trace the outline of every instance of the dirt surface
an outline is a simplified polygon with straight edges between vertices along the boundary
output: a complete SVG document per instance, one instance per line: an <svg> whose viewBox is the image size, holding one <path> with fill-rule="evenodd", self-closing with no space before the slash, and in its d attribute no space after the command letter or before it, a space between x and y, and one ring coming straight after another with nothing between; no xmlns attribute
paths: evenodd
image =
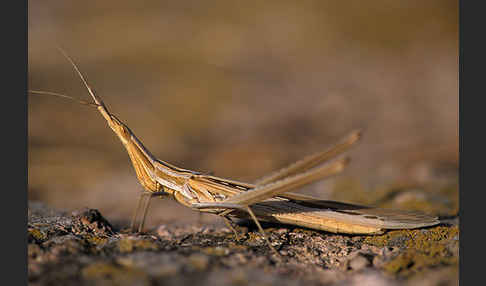
<svg viewBox="0 0 486 286"><path fill-rule="evenodd" d="M30 285L251 285L323 285L458 285L459 233L457 218L444 219L442 224L426 229L391 231L379 236L360 236L338 235L290 226L263 224L265 230L279 255L273 254L252 224L240 223L237 229L241 236L236 240L230 229L208 225L189 224L183 225L168 224L156 227L139 234L131 233L122 229L129 223L110 224L97 209L87 209L70 212L57 211L39 202L29 202L28 236L28 277Z"/></svg>

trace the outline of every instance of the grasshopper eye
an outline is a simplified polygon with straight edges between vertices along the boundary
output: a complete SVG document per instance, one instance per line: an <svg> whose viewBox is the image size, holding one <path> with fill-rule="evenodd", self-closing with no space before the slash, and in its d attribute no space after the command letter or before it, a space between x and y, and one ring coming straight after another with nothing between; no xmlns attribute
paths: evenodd
<svg viewBox="0 0 486 286"><path fill-rule="evenodd" d="M119 127L120 135L126 139L130 136L130 133L125 126L121 125Z"/></svg>

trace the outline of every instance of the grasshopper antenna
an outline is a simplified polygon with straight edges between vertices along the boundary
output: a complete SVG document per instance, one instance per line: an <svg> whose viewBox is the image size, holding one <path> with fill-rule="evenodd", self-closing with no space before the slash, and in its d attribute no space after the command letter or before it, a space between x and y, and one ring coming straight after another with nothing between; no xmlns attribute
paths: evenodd
<svg viewBox="0 0 486 286"><path fill-rule="evenodd" d="M93 107L101 108L107 111L106 107L103 101L95 95L91 88L88 84L83 74L82 74L74 61L61 47L57 46L57 48L60 52L70 63L73 67L87 89L89 93L93 99L95 103L90 102L78 99L62 94L54 92L44 91L32 90L28 90L29 94L44 95L48 95L60 97L72 100L84 105L95 106Z"/></svg>
<svg viewBox="0 0 486 286"><path fill-rule="evenodd" d="M98 110L107 121L110 127L114 130L115 126L114 120L117 120L115 116L114 116L110 113L102 100L97 96L95 94L87 82L84 76L79 69L74 61L62 48L58 46L57 48L61 53L70 63L73 67L87 89L90 95L93 99L96 105Z"/></svg>
<svg viewBox="0 0 486 286"><path fill-rule="evenodd" d="M98 106L103 106L106 110L106 107L101 99L96 96L87 82L84 76L80 71L73 59L60 47L58 46L57 48L61 53L70 63L73 67L87 89L89 93L95 102Z"/></svg>
<svg viewBox="0 0 486 286"><path fill-rule="evenodd" d="M74 98L70 96L65 95L60 93L45 91L33 90L29 90L27 91L31 94L40 95L49 95L63 98L72 100L84 105L90 105L88 106L98 107L99 105L95 103L90 102Z"/></svg>

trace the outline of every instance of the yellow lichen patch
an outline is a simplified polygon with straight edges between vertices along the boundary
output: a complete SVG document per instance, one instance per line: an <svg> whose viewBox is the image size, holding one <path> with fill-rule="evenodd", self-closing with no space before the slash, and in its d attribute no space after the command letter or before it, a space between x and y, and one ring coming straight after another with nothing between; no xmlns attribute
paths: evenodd
<svg viewBox="0 0 486 286"><path fill-rule="evenodd" d="M403 276L408 276L420 270L424 270L425 268L437 266L442 265L456 265L458 262L458 257L451 256L446 254L445 249L440 250L434 254L430 253L424 253L413 249L411 250L399 255L394 259L383 266L384 270L389 273L394 274L399 274Z"/></svg>
<svg viewBox="0 0 486 286"><path fill-rule="evenodd" d="M459 234L459 230L458 226L449 227L445 226L438 226L424 232L419 230L415 230L409 231L412 235L412 239L408 243L408 247L413 247L422 250L426 250L436 245L435 241L436 242L446 241L451 239L455 237L455 236Z"/></svg>
<svg viewBox="0 0 486 286"><path fill-rule="evenodd" d="M368 236L364 239L364 243L379 247L391 246L395 246L395 244L398 240L402 239L406 239L407 235L407 230L398 230L396 231L390 231L382 235Z"/></svg>
<svg viewBox="0 0 486 286"><path fill-rule="evenodd" d="M105 280L107 284L114 285L150 285L150 282L148 278L146 273L139 269L138 268L121 266L100 262L91 264L82 269L81 273L84 278L90 280L97 280L95 281Z"/></svg>
<svg viewBox="0 0 486 286"><path fill-rule="evenodd" d="M119 251L125 253L132 252L136 249L139 250L155 250L159 249L159 245L158 244L154 242L149 240L137 239L124 238L118 241L118 247Z"/></svg>
<svg viewBox="0 0 486 286"><path fill-rule="evenodd" d="M458 252L453 250L458 248L458 241L456 237L459 233L458 227L437 226L433 228L425 230L408 230L392 231L380 236L368 237L363 241L365 243L381 247L390 246L400 246L403 250L398 255L383 265L383 269L390 274L397 274L406 276L426 268L442 265L458 265Z"/></svg>
<svg viewBox="0 0 486 286"><path fill-rule="evenodd" d="M259 241L263 239L262 235L260 233L256 232L249 232L248 235L247 241L251 243L254 243Z"/></svg>
<svg viewBox="0 0 486 286"><path fill-rule="evenodd" d="M108 239L106 238L95 236L91 236L91 235L84 238L91 244L98 245L103 245L107 243L108 241Z"/></svg>
<svg viewBox="0 0 486 286"><path fill-rule="evenodd" d="M37 229L31 228L29 228L28 231L29 234L35 239L39 241L43 241L47 240L48 236L43 232Z"/></svg>

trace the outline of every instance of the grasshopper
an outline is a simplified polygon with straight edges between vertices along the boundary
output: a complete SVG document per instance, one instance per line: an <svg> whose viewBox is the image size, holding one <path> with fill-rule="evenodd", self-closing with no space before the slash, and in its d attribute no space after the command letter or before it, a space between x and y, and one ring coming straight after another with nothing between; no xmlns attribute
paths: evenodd
<svg viewBox="0 0 486 286"><path fill-rule="evenodd" d="M172 198L183 205L199 211L218 215L222 217L229 228L237 234L231 224L231 218L252 219L270 248L275 251L259 222L264 221L299 226L334 233L361 234L380 234L389 229L411 229L436 225L441 222L437 217L411 211L383 209L331 201L291 192L306 185L337 174L349 163L349 157L337 158L361 138L361 131L353 131L339 143L325 150L306 157L265 177L253 184L222 178L178 167L158 159L144 146L127 125L110 112L101 98L95 94L73 60L62 50L63 54L71 64L83 83L94 102L89 102L53 92L29 90L33 94L48 94L72 99L84 104L96 107L126 149L138 179L144 189L139 198L137 206L131 221L130 227L134 232L141 205L144 205L142 218L138 226L138 232L142 231L151 198L156 196Z"/></svg>

